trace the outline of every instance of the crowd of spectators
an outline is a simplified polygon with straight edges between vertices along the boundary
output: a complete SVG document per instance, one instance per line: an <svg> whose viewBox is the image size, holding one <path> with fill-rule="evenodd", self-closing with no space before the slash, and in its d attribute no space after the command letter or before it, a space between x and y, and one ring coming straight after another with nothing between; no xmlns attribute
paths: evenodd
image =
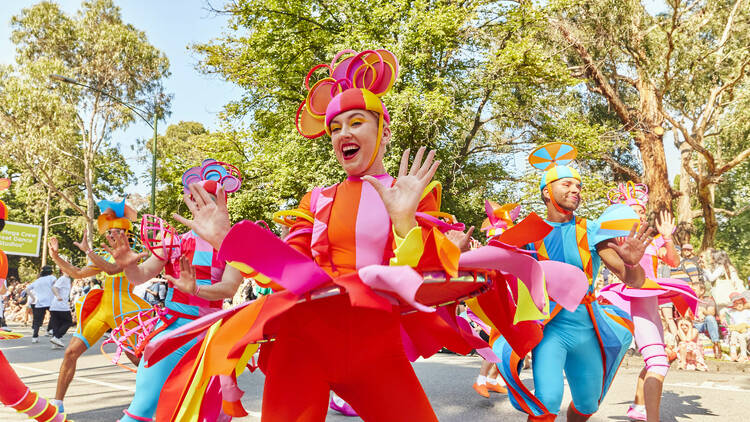
<svg viewBox="0 0 750 422"><path fill-rule="evenodd" d="M76 324L75 303L92 289L101 287L101 283L94 278L85 280L81 279L72 280L64 274L55 274L52 267L44 266L36 279L24 281L12 276L7 279L5 292L0 297L0 327L4 330L10 330L9 324L16 324L26 326L32 325L32 343L38 343L40 334L48 336L54 348L60 349L64 347L63 336Z"/></svg>
<svg viewBox="0 0 750 422"><path fill-rule="evenodd" d="M748 362L748 345L750 341L750 292L746 283L739 277L726 252L715 250L706 251L700 256L696 254L692 245L686 244L679 249L681 259L679 265L673 268L663 264L658 267L657 277L680 279L690 284L700 301L695 314L680 315L671 304L661 305L661 314L667 352L671 361L675 361L678 368L688 370L697 370L704 371L708 369L705 359L709 358L739 362ZM597 290L604 285L615 282L612 275L603 272L597 280Z"/></svg>

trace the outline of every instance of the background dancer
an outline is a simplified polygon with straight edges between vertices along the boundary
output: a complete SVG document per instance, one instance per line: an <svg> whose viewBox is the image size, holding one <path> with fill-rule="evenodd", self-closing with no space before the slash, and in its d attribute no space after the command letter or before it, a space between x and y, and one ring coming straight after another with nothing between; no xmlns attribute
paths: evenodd
<svg viewBox="0 0 750 422"><path fill-rule="evenodd" d="M146 341L154 340L202 316L222 309L222 300L233 297L239 287L242 277L229 277L239 272L232 267L227 270L228 278L221 279L226 264L217 258L219 244L214 245L190 231L172 240L173 233L165 231L158 235L159 239L142 239L145 243L154 240L161 243L161 254L155 252L143 262L139 262L147 253L138 254L128 246L128 240L123 234L108 236L109 245L107 249L132 283L140 284L157 277L163 269L169 282L164 308L165 313ZM160 393L166 380L184 354L193 346L194 342L189 342L156 364L147 366L145 359L140 362L136 377L136 391L133 400L120 421L149 421L154 417ZM241 187L241 179L232 175L228 169L232 166L212 160L205 160L201 165L187 170L183 178L185 194L183 198L195 217L199 208L204 208L207 202L226 202L226 194L223 186L216 180L222 180L232 193ZM218 400L208 419L219 418L221 413L221 400ZM199 180L204 176L211 174L217 178ZM146 345L138 345L141 349Z"/></svg>
<svg viewBox="0 0 750 422"><path fill-rule="evenodd" d="M64 273L74 279L84 279L104 272L103 289L93 289L75 303L77 325L76 330L66 349L59 373L55 398L52 402L63 412L63 400L76 371L77 361L82 354L99 340L108 330L116 328L127 317L142 310L149 309L150 305L132 292L133 286L127 279L120 266L115 263L111 255L105 253L101 256L88 246L87 233L85 230L81 242L73 244L85 253L89 261L89 265L79 268L64 260L59 254L59 246L56 238L50 238L49 243L50 256ZM123 201L98 201L100 215L97 220L98 233L110 235L121 234L126 237L133 227L131 221L137 217L136 212ZM139 359L127 353L128 358L137 366ZM133 247L129 241L128 248Z"/></svg>
<svg viewBox="0 0 750 422"><path fill-rule="evenodd" d="M561 407L564 385L563 372L567 378L572 397L567 413L567 421L585 421L597 410L632 340L632 325L627 314L614 306L600 306L593 295L593 281L602 263L629 286L640 287L644 280L644 271L638 264L650 240L650 231L645 223L636 231L638 223L637 215L628 207L621 205L610 206L596 222L573 215L581 200L581 178L577 170L566 165L577 156L575 148L568 143L551 143L538 148L528 158L532 166L545 171L540 182L541 196L547 208L547 222L554 228L543 240L530 245L540 260L548 259L565 262L580 267L588 275L589 284L582 302L573 313L554 303L549 318L544 321L543 337L532 351L535 393L531 393L520 381L519 374L523 359L514 353L501 337L492 347L501 359L500 369L511 393L511 400L514 407L527 413L529 421L553 421ZM606 240L627 236L621 244ZM547 278L548 286L555 281L555 275L549 274Z"/></svg>
<svg viewBox="0 0 750 422"><path fill-rule="evenodd" d="M676 267L680 261L671 236L674 229L674 222L671 214L663 210L656 224L658 234L648 246L640 263L645 273L646 281L640 289L631 288L622 283L610 284L601 289L600 296L629 313L633 319L636 344L646 364L639 376L634 402L627 411L627 416L632 420L659 421L659 413L663 382L670 366L665 349L664 336L658 304L672 302L680 314L685 316L689 308L695 315L698 299L689 284L677 279L656 278L656 269L660 259L671 267ZM646 185L629 182L621 185L609 192L609 199L612 204L622 204L630 206L638 215L642 223L646 223L647 219L646 207L648 199L648 189Z"/></svg>
<svg viewBox="0 0 750 422"><path fill-rule="evenodd" d="M482 223L481 230L485 233L488 240L498 237L506 230L514 226L514 222L519 215L521 209L519 205L514 203L502 205L489 201L485 201L485 210L487 217ZM497 365L484 359L481 365L479 374L475 382L472 387L479 395L489 399L491 392L506 394L507 390L504 386L500 384L501 377ZM490 327L475 314L472 310L467 307L466 315L479 334L480 338L491 344L495 339L491 339L492 331ZM494 335L500 335L496 331Z"/></svg>

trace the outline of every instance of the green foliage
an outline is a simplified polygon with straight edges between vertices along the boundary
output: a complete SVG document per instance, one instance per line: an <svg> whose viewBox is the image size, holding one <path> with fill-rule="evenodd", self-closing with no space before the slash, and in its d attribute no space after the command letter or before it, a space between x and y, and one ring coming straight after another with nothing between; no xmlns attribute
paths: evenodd
<svg viewBox="0 0 750 422"><path fill-rule="evenodd" d="M141 113L147 115L156 111L162 116L167 113L170 97L163 94L162 81L169 74L167 57L148 42L145 33L122 21L119 8L110 0L83 1L76 16L67 16L54 2L44 1L25 9L11 20L12 40L16 48L15 65L0 67L0 162L14 182L7 197L13 220L43 225L47 196L51 196L49 203L50 231L61 239L61 250L70 249L84 227L88 226L91 232L96 212L95 200L121 196L124 188L134 177L122 154L120 145L112 141L113 132L133 122L136 114L113 97L145 111ZM63 75L91 88L51 81L49 74ZM23 261L38 266L39 258Z"/></svg>
<svg viewBox="0 0 750 422"><path fill-rule="evenodd" d="M515 144L525 148L538 136L535 123L556 121L550 111L571 98L564 94L570 82L565 68L537 41L545 26L541 16L528 6L488 0L460 2L398 0L373 6L371 2L355 0L337 2L296 0L292 1L240 0L226 3L223 10L230 15L229 33L220 38L192 47L202 58L199 66L204 72L220 75L245 89L243 97L225 107L226 128L222 131L242 153L241 169L247 178L242 192L235 197L233 208L247 218L269 218L273 211L292 206L311 187L339 182L343 175L331 152L327 138L310 141L295 133L294 114L307 93L302 86L304 76L316 63L329 63L335 53L343 49L389 48L400 60L401 74L392 91L384 99L393 120L393 140L386 161L387 170L394 172L403 149L424 146L436 149L442 162L436 178L444 183L444 209L470 224L479 224L484 217L482 202L487 197L503 203L507 197L501 183L520 176L517 171L507 169L507 154Z"/></svg>

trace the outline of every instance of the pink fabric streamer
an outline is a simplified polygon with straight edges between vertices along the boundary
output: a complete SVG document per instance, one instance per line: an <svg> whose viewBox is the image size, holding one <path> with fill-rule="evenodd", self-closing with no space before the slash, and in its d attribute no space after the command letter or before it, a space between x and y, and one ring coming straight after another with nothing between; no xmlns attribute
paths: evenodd
<svg viewBox="0 0 750 422"><path fill-rule="evenodd" d="M241 399L244 393L239 387L235 379L231 376L223 375L219 375L221 386L222 395L225 401L232 402L237 401Z"/></svg>
<svg viewBox="0 0 750 422"><path fill-rule="evenodd" d="M152 365L151 358L154 352L159 349L161 345L167 342L174 343L170 345L174 351L194 338L199 335L205 335L206 330L217 321L230 315L235 313L254 302L246 302L235 307L228 309L215 312L200 318L192 322L173 330L167 334L150 341L145 348L143 358Z"/></svg>
<svg viewBox="0 0 750 422"><path fill-rule="evenodd" d="M433 308L418 303L415 298L417 292L423 281L422 276L409 266L394 266L372 265L359 270L358 274L361 280L367 285L373 289L388 292L394 294L414 308L423 312L434 312Z"/></svg>
<svg viewBox="0 0 750 422"><path fill-rule="evenodd" d="M588 279L584 272L577 267L566 263L550 260L538 261L547 276L546 278L548 295L557 303L570 312L574 312L587 292L589 286Z"/></svg>
<svg viewBox="0 0 750 422"><path fill-rule="evenodd" d="M330 281L330 277L311 259L289 246L269 231L249 221L242 221L234 226L230 231L223 242L219 254L219 259L225 262L243 262L295 294L301 294Z"/></svg>
<svg viewBox="0 0 750 422"><path fill-rule="evenodd" d="M648 288L644 289L630 288L623 283L610 284L601 289L599 296L628 313L631 314L630 298L635 298L658 297L658 303L663 304L671 302L673 297L678 296L682 296L690 310L695 314L699 300L690 286L685 283L675 279L661 278L655 280L661 288L657 289Z"/></svg>
<svg viewBox="0 0 750 422"><path fill-rule="evenodd" d="M484 344L486 344L472 328L469 323L465 319L461 317L451 318L457 323L458 329L466 335L470 335L480 341ZM489 362L494 363L499 363L500 361L497 356L490 347L483 347L475 349L480 356Z"/></svg>
<svg viewBox="0 0 750 422"><path fill-rule="evenodd" d="M504 248L492 246L485 246L461 254L458 267L466 269L492 269L512 274L520 279L527 288L535 305L540 311L544 310L546 297L544 291L544 272L541 265L533 258L524 253L519 253L515 247Z"/></svg>

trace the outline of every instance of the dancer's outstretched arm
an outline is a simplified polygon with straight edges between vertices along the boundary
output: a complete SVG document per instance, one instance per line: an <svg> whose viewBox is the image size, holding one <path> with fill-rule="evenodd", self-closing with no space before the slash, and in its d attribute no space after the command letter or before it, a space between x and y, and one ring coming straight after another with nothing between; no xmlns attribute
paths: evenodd
<svg viewBox="0 0 750 422"><path fill-rule="evenodd" d="M136 285L141 284L157 276L165 266L166 262L161 260L153 254L140 264L138 262L147 257L149 252L137 253L131 249L128 237L123 233L115 233L107 235L107 239L108 245L102 245L112 256L117 264L124 272L129 281Z"/></svg>
<svg viewBox="0 0 750 422"><path fill-rule="evenodd" d="M642 286L645 279L645 274L643 269L639 263L652 239L653 230L648 227L648 223L643 223L640 228L636 232L637 224L636 222L631 229L630 234L620 242L613 240L597 244L597 251L606 267L621 280L630 287L638 288Z"/></svg>
<svg viewBox="0 0 750 422"><path fill-rule="evenodd" d="M180 277L176 278L169 275L165 276L177 289L185 293L191 294L210 301L220 300L233 297L240 285L243 279L241 272L230 265L226 265L221 281L217 283L209 285L197 286L195 272L195 268L187 257L182 257L180 261Z"/></svg>
<svg viewBox="0 0 750 422"><path fill-rule="evenodd" d="M88 266L80 268L68 262L59 256L59 247L58 240L53 237L48 240L50 256L62 271L73 279L80 279L94 276L101 272L102 270L94 266ZM97 255L93 253L90 255Z"/></svg>
<svg viewBox="0 0 750 422"><path fill-rule="evenodd" d="M88 244L87 238L88 234L87 230L84 230L81 242L74 242L74 245L84 252L93 265L95 267L105 272L110 275L114 275L122 272L122 268L115 264L106 260L93 251Z"/></svg>
<svg viewBox="0 0 750 422"><path fill-rule="evenodd" d="M674 219L671 213L665 210L660 213L660 217L655 226L665 242L665 244L659 251L659 256L665 263L671 267L677 267L680 262L680 258L674 246L674 242L672 238L672 233L674 230Z"/></svg>

